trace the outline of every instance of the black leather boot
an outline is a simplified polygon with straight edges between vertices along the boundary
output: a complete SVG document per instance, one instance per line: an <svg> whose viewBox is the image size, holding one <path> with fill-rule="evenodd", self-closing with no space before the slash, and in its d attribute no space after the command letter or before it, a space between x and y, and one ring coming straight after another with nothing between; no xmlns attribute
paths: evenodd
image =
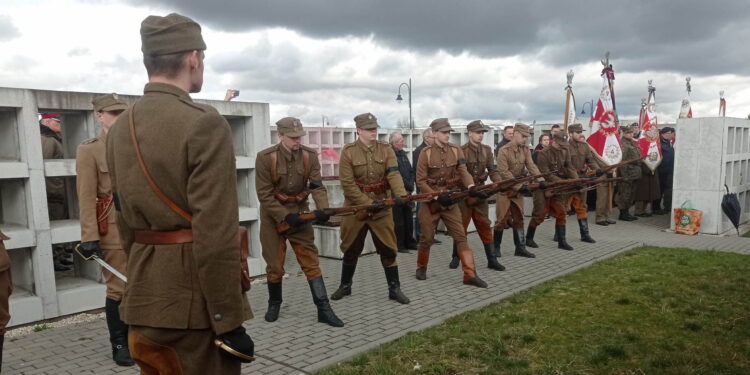
<svg viewBox="0 0 750 375"><path fill-rule="evenodd" d="M338 300L346 296L351 294L352 279L357 265L347 265L342 263L342 267L341 282L339 287L331 296L331 300Z"/></svg>
<svg viewBox="0 0 750 375"><path fill-rule="evenodd" d="M401 291L398 270L398 266L394 266L390 267L384 267L385 276L388 284L389 294L389 299L395 300L402 304L409 304L410 302L409 298Z"/></svg>
<svg viewBox="0 0 750 375"><path fill-rule="evenodd" d="M589 233L589 229L587 219L579 219L578 221L580 230L581 240L581 241L589 243L596 243L596 241L591 237Z"/></svg>
<svg viewBox="0 0 750 375"><path fill-rule="evenodd" d="M489 244L484 244L484 248L487 259L488 264L488 268L500 271L504 271L505 267L500 264L497 259L494 252L494 244L487 243Z"/></svg>
<svg viewBox="0 0 750 375"><path fill-rule="evenodd" d="M531 258L535 258L535 255L526 249L526 239L523 228L513 229L514 235L514 240L517 240L514 255L524 257Z"/></svg>
<svg viewBox="0 0 750 375"><path fill-rule="evenodd" d="M268 322L273 322L277 320L279 314L282 301L282 282L274 283L269 282L267 285L268 287L268 292L269 296L268 301L268 307L267 311L265 315L265 320Z"/></svg>
<svg viewBox="0 0 750 375"><path fill-rule="evenodd" d="M2 335L0 335L0 373L2 373L2 355L4 340L4 334Z"/></svg>
<svg viewBox="0 0 750 375"><path fill-rule="evenodd" d="M324 283L323 278L320 276L308 281L312 295L313 301L317 308L317 312L318 322L322 322L334 327L343 327L345 323L336 316L331 307L328 299L326 289Z"/></svg>
<svg viewBox="0 0 750 375"><path fill-rule="evenodd" d="M496 257L501 257L501 246L503 235L503 230L494 230L493 233L493 239L494 253Z"/></svg>
<svg viewBox="0 0 750 375"><path fill-rule="evenodd" d="M638 218L631 215L629 213L627 210L624 210L620 209L620 211L618 219L624 221L634 221L638 219Z"/></svg>
<svg viewBox="0 0 750 375"><path fill-rule="evenodd" d="M538 244L534 241L534 238L537 227L530 224L529 224L525 238L526 242L526 245L532 248L539 248Z"/></svg>
<svg viewBox="0 0 750 375"><path fill-rule="evenodd" d="M452 269L457 269L460 263L460 260L457 253L457 247L454 241L453 246L452 259L450 263L449 264L449 268Z"/></svg>
<svg viewBox="0 0 750 375"><path fill-rule="evenodd" d="M120 302L107 298L105 301L105 312L106 320L110 336L110 340L112 348L112 357L116 364L120 366L132 366L136 363L133 361L128 348L128 326L120 319L119 308Z"/></svg>
<svg viewBox="0 0 750 375"><path fill-rule="evenodd" d="M566 241L566 227L563 225L556 225L555 227L555 231L557 235L558 239L558 248L570 251L570 250L574 250L572 246L569 245Z"/></svg>

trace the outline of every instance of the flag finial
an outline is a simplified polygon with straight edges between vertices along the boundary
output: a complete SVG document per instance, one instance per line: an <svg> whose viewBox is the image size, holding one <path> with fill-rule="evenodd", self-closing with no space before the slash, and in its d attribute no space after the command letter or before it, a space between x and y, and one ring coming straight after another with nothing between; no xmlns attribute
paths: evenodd
<svg viewBox="0 0 750 375"><path fill-rule="evenodd" d="M691 93L691 85L690 83L691 77L687 76L689 77L686 77L686 89L688 94Z"/></svg>
<svg viewBox="0 0 750 375"><path fill-rule="evenodd" d="M573 70L570 70L567 74L567 86L570 87L571 87L574 74Z"/></svg>
<svg viewBox="0 0 750 375"><path fill-rule="evenodd" d="M721 99L725 98L724 97L724 90L722 90L719 92L720 98Z"/></svg>
<svg viewBox="0 0 750 375"><path fill-rule="evenodd" d="M641 101L641 105L644 109L645 108L647 104L647 100L646 98L642 98Z"/></svg>
<svg viewBox="0 0 750 375"><path fill-rule="evenodd" d="M601 61L601 62L604 67L608 67L609 65L609 60L610 52L608 51L606 51L605 56Z"/></svg>

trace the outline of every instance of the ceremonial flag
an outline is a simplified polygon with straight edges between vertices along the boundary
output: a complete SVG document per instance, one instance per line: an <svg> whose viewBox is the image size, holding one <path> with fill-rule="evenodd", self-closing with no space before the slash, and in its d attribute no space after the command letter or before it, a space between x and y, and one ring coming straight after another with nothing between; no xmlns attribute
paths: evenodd
<svg viewBox="0 0 750 375"><path fill-rule="evenodd" d="M641 131L641 137L637 140L644 162L651 171L654 172L662 160L659 131L657 118L655 112L655 88L649 79L648 94L648 99L643 101L640 113L639 124Z"/></svg>
<svg viewBox="0 0 750 375"><path fill-rule="evenodd" d="M566 91L565 110L563 126L563 130L567 131L569 125L575 123L576 113L574 96L572 90L572 81L574 74L572 70L567 73L567 85L565 89Z"/></svg>
<svg viewBox="0 0 750 375"><path fill-rule="evenodd" d="M609 62L609 52L602 61L604 68L601 73L602 81L602 87L596 108L590 120L591 135L586 140L602 158L610 165L615 164L620 162L622 158L622 153L619 136L619 126L616 111L614 91L614 75L612 66Z"/></svg>
<svg viewBox="0 0 750 375"><path fill-rule="evenodd" d="M721 117L725 117L726 109L726 102L724 96L724 90L720 91L720 95L719 112L719 116Z"/></svg>
<svg viewBox="0 0 750 375"><path fill-rule="evenodd" d="M691 87L690 82L691 77L686 77L686 93L684 98L682 102L679 118L693 118L690 100Z"/></svg>

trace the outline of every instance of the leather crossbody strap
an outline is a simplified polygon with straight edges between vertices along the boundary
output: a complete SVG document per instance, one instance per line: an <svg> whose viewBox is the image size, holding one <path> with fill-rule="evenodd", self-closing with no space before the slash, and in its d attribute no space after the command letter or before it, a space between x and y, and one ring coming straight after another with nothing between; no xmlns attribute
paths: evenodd
<svg viewBox="0 0 750 375"><path fill-rule="evenodd" d="M134 117L135 103L128 113L128 118L132 143L133 143L137 160L141 170L143 173L149 185L154 192L169 208L189 222L192 222L192 215L181 208L168 197L163 192L155 183L146 166L137 140L134 122Z"/></svg>

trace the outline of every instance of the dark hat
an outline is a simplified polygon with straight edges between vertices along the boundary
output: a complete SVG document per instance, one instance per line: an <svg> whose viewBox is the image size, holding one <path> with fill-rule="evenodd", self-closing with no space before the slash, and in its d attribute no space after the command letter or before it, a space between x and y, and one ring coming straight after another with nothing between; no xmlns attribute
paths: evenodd
<svg viewBox="0 0 750 375"><path fill-rule="evenodd" d="M671 127L662 127L659 132L660 134L664 134L670 132L675 132L675 129Z"/></svg>
<svg viewBox="0 0 750 375"><path fill-rule="evenodd" d="M357 115L354 119L357 129L363 129L367 130L376 129L379 127L377 119L373 114L369 113L362 113L364 114Z"/></svg>
<svg viewBox="0 0 750 375"><path fill-rule="evenodd" d="M561 130L556 133L553 136L554 142L563 146L567 146L568 144L568 132L565 130Z"/></svg>
<svg viewBox="0 0 750 375"><path fill-rule="evenodd" d="M620 128L622 133L633 133L634 131L634 125L629 125L630 126L621 126ZM635 124L636 127L638 125L636 124Z"/></svg>
<svg viewBox="0 0 750 375"><path fill-rule="evenodd" d="M157 16L149 16L142 21L140 32L142 43L142 51L144 55L163 55L195 50L206 50L206 45L201 34L201 28L199 24L187 17L175 13L171 13L165 17Z"/></svg>
<svg viewBox="0 0 750 375"><path fill-rule="evenodd" d="M63 121L61 115L58 113L44 113L40 115L42 119L52 119L62 123Z"/></svg>
<svg viewBox="0 0 750 375"><path fill-rule="evenodd" d="M278 132L283 135L294 138L303 136L307 134L303 127L302 123L299 119L292 117L286 117L281 119L276 122Z"/></svg>
<svg viewBox="0 0 750 375"><path fill-rule="evenodd" d="M582 124L578 123L575 123L568 126L568 130L570 133L577 132L582 132L583 130Z"/></svg>
<svg viewBox="0 0 750 375"><path fill-rule="evenodd" d="M450 131L454 130L451 127L449 122L447 118L440 118L433 120L430 125L430 128L434 131Z"/></svg>
<svg viewBox="0 0 750 375"><path fill-rule="evenodd" d="M117 94L114 93L110 94L99 96L93 99L92 102L95 111L97 112L104 111L102 112L115 111L125 110L129 107L124 101L120 100Z"/></svg>
<svg viewBox="0 0 750 375"><path fill-rule="evenodd" d="M530 132L530 129L528 125L521 123L516 123L513 128L514 128L514 134L515 132L519 132L522 134L526 136L529 136Z"/></svg>
<svg viewBox="0 0 750 375"><path fill-rule="evenodd" d="M489 127L483 124L481 120L474 120L467 125L467 131L474 132L485 132L489 131Z"/></svg>

